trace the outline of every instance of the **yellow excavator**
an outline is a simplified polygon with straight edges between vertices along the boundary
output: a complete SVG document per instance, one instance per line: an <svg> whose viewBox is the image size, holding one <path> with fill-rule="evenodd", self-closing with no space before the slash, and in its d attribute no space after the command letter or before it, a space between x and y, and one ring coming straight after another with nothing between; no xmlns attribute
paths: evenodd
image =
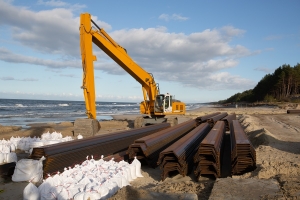
<svg viewBox="0 0 300 200"><path fill-rule="evenodd" d="M92 47L93 43L101 49L118 64L138 82L141 84L143 93L144 100L140 104L140 112L141 116L136 118L134 125L135 128L151 124L168 122L174 125L178 123L176 115L185 115L185 105L184 103L174 99L174 97L168 93L166 94L160 94L159 85L156 83L152 74L147 72L130 58L126 50L118 44L102 29L91 19L91 15L88 13L84 13L80 15L80 46L83 71L83 78L82 89L83 89L86 107L86 113L89 119L96 119L95 85L94 80L94 67L93 62L96 61L96 57L93 53L93 49Z"/></svg>

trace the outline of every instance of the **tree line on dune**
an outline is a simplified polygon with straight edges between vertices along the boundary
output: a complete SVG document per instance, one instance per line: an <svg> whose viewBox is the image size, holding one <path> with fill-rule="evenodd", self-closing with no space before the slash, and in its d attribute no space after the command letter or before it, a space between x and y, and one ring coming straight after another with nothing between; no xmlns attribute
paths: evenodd
<svg viewBox="0 0 300 200"><path fill-rule="evenodd" d="M247 90L241 93L237 93L225 100L218 101L220 103L227 103L246 102L250 103L257 102L300 102L300 64L298 63L293 68L289 65L285 64L277 68L274 73L265 75L258 83L253 89Z"/></svg>

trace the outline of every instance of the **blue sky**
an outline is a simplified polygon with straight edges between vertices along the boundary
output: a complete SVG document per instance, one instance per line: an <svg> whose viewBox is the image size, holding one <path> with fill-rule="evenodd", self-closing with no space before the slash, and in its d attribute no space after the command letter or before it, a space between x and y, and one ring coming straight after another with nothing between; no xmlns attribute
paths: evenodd
<svg viewBox="0 0 300 200"><path fill-rule="evenodd" d="M300 62L300 1L259 0L245 1L236 0L194 1L105 1L101 0L95 1L88 0L84 1L36 0L0 0L0 98L40 99L59 100L83 100L82 81L82 70L79 43L79 19L80 13L88 12L100 27L105 29L115 41L125 48L132 59L147 71L153 74L157 83L159 83L161 93L170 93L180 100L188 103L216 101L226 99L236 93L251 89L267 74L284 64L289 64L293 66ZM95 76L97 101L139 102L143 99L141 85L98 48L94 47L93 51L97 58L95 64Z"/></svg>

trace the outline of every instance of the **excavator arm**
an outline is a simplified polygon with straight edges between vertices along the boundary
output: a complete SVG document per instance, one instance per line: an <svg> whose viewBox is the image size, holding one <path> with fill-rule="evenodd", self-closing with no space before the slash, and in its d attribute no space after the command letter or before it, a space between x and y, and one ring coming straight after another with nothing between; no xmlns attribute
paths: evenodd
<svg viewBox="0 0 300 200"><path fill-rule="evenodd" d="M89 13L84 13L80 15L80 44L82 61L83 73L83 80L82 89L84 90L84 94L86 105L87 114L89 118L96 119L95 91L94 76L94 66L92 62L96 60L96 56L93 55L92 46L92 42L96 45L102 50L117 63L128 73L134 78L141 84L144 98L141 108L141 113L146 114L153 114L155 98L159 93L159 88L157 83L156 85L154 78L151 73L147 72L132 60L128 55L125 49L119 45L102 29L97 26L93 21ZM96 30L92 28L92 23L97 28Z"/></svg>
<svg viewBox="0 0 300 200"><path fill-rule="evenodd" d="M80 19L80 46L82 62L83 74L83 80L81 89L82 88L83 89L86 106L86 113L89 119L96 119L96 109L95 94L94 73L94 66L93 61L95 61L97 57L93 55L92 48L92 36L90 33L92 29L91 24L88 18L82 17Z"/></svg>

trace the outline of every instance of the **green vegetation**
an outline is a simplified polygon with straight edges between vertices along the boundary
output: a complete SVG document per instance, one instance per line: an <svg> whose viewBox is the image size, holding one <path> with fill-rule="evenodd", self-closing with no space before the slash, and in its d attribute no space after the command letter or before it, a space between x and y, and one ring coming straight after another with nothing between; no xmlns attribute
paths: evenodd
<svg viewBox="0 0 300 200"><path fill-rule="evenodd" d="M300 64L298 63L293 67L285 64L276 69L273 74L268 74L263 77L253 89L247 90L241 93L237 93L225 100L219 101L219 103L225 103L246 102L250 103L257 102L300 102Z"/></svg>

